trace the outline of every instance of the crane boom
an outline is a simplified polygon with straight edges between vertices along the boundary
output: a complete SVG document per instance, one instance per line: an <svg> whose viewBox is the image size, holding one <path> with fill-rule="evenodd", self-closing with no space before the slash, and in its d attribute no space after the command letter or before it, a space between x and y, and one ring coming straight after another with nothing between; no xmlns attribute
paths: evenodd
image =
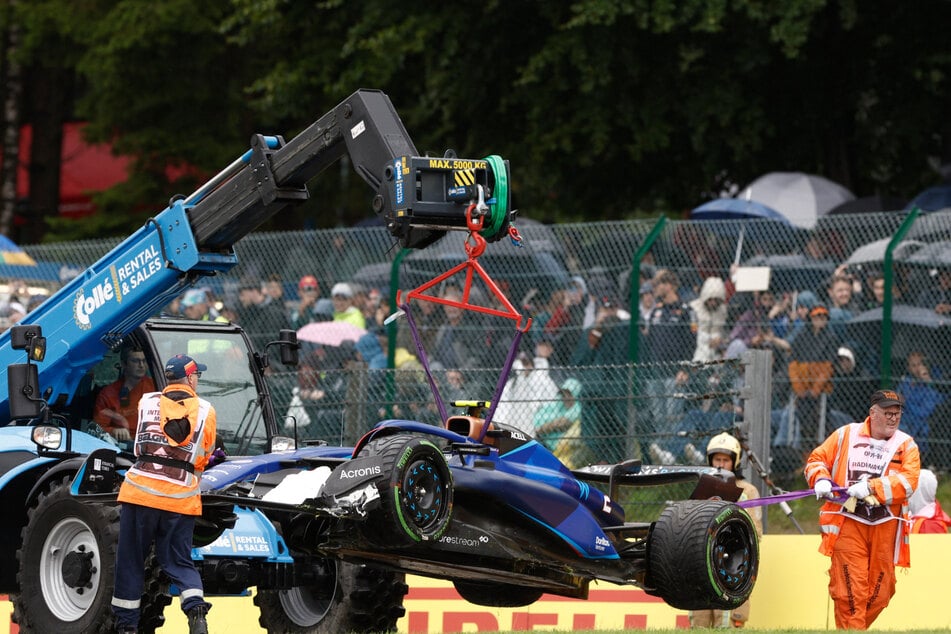
<svg viewBox="0 0 951 634"><path fill-rule="evenodd" d="M43 397L50 403L68 404L86 372L126 335L202 277L228 271L237 264L234 244L286 207L308 199L307 182L347 154L357 172L374 191L373 209L385 219L387 229L404 247L423 248L450 230L466 230L466 211L481 194L493 202L488 213L494 221L489 240L501 238L509 222L508 165L499 159L459 159L450 153L440 159L416 156L416 149L386 93L361 88L286 143L281 136L253 135L250 150L189 196L172 198L168 206L24 318L20 323L39 326L47 341L45 360L37 365ZM0 336L0 373L8 374L8 366L22 361L22 352L13 347L9 330ZM0 378L0 426L10 421L9 381Z"/></svg>

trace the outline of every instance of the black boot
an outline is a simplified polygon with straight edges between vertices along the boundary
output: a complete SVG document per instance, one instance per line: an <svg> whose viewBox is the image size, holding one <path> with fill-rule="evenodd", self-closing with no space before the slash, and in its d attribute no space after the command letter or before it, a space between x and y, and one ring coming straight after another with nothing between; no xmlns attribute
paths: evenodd
<svg viewBox="0 0 951 634"><path fill-rule="evenodd" d="M189 629L189 634L208 634L208 629L205 616L207 611L204 605L190 609L187 614Z"/></svg>

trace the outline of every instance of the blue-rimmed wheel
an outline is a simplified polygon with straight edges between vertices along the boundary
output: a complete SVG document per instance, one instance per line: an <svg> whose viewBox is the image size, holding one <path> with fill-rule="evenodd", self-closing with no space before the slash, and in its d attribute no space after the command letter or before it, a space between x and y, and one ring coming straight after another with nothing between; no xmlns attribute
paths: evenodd
<svg viewBox="0 0 951 634"><path fill-rule="evenodd" d="M646 591L661 598L674 607L681 609L732 609L742 604L749 598L756 580L759 559L757 534L749 515L736 505L719 501L692 500L674 503L665 510L652 529L647 547L649 564Z"/></svg>
<svg viewBox="0 0 951 634"><path fill-rule="evenodd" d="M360 452L361 456L378 455L384 476L378 483L382 507L364 523L367 536L386 545L407 545L437 539L445 533L451 520L453 492L451 471L441 450L429 440L417 435L397 434L371 440Z"/></svg>

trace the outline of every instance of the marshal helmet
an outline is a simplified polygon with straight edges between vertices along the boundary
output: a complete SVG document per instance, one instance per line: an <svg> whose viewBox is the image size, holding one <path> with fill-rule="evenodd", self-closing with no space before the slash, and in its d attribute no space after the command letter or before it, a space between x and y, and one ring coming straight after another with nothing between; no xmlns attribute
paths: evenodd
<svg viewBox="0 0 951 634"><path fill-rule="evenodd" d="M734 437L728 433L724 432L712 438L708 443L706 452L708 464L712 464L712 455L719 453L727 454L731 456L733 460L734 470L738 467L741 455L741 447L739 441Z"/></svg>

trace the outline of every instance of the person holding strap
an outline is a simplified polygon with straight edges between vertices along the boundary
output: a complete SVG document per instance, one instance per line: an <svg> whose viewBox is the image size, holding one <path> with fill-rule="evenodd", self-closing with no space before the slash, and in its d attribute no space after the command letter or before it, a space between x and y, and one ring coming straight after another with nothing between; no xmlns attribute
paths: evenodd
<svg viewBox="0 0 951 634"><path fill-rule="evenodd" d="M137 461L128 471L119 491L120 522L116 561L115 586L112 603L119 633L137 632L144 582L145 562L154 541L156 556L163 570L180 590L181 607L188 617L190 634L207 634L206 613L211 606L204 600L202 580L191 558L192 536L196 518L202 511L199 483L203 471L215 447L216 433L216 414L212 404L196 395L198 380L207 367L182 353L169 359L165 366L165 376L168 384L163 391L145 394L140 401L134 447Z"/></svg>
<svg viewBox="0 0 951 634"><path fill-rule="evenodd" d="M820 512L821 553L831 557L829 591L833 602L837 629L867 630L888 604L895 591L895 566L910 567L909 535L910 523L909 501L918 484L920 469L920 456L918 446L912 437L899 429L903 403L900 395L891 389L872 392L868 417L862 422L851 423L836 430L808 456L805 471L806 482L814 489L817 499L827 499ZM842 504L834 498L833 487L846 488L848 499Z"/></svg>

